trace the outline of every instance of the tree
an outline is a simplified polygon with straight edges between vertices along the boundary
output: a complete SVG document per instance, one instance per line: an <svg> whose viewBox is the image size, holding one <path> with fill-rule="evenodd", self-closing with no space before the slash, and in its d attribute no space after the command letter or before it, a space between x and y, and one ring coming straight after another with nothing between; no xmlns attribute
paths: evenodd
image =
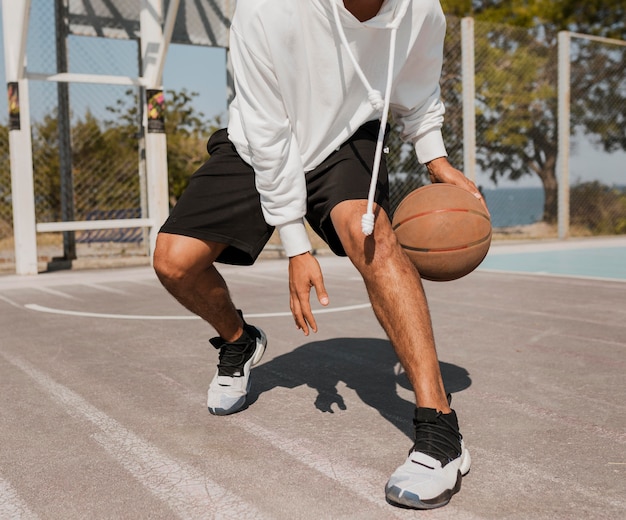
<svg viewBox="0 0 626 520"><path fill-rule="evenodd" d="M82 117L72 118L71 131L72 155L72 169L75 197L75 218L79 220L88 219L94 211L105 212L123 211L122 218L131 216L132 211L140 207L140 199L138 175L139 163L140 113L136 91L131 89L111 107L106 107L112 118L104 121L96 118L88 109ZM193 170L207 158L205 145L207 137L219 123L219 118L214 118L214 125L205 120L203 114L196 111L190 103L197 94L183 92L167 91L172 101L168 104L165 115L168 138L168 157L171 199L175 200L183 190ZM35 193L37 220L45 222L61 220L60 165L58 143L58 119L55 111L32 124ZM7 181L0 186L10 186L8 162L8 145L2 146L2 139L8 139L6 127L0 127L0 149L7 151L7 158L0 157L0 161L8 166L0 173L2 179L6 173ZM0 188L0 197L7 198L10 194ZM103 217L99 214L98 218L115 218L111 216Z"/></svg>
<svg viewBox="0 0 626 520"><path fill-rule="evenodd" d="M75 198L75 218L79 220L86 219L93 210L105 210L126 209L139 205L139 198L137 176L137 151L124 126L120 125L103 128L103 124L88 109L84 116L74 121L71 126L72 158L72 170L74 190L79 196ZM60 164L58 142L58 119L55 111L32 125L33 141L33 157L35 192L37 219L44 222L61 220Z"/></svg>
<svg viewBox="0 0 626 520"><path fill-rule="evenodd" d="M196 111L192 104L193 100L199 95L194 92L189 93L184 89L179 92L171 90L166 92L165 126L167 137L167 147L170 197L172 206L180 196L188 184L189 178L195 169L201 165L208 157L206 145L209 136L221 126L221 120L219 116L215 116L212 121L206 120L204 114Z"/></svg>
<svg viewBox="0 0 626 520"><path fill-rule="evenodd" d="M626 234L626 194L614 188L607 187L596 181L574 185L571 190L571 224L588 230L594 234Z"/></svg>
<svg viewBox="0 0 626 520"><path fill-rule="evenodd" d="M207 159L206 142L209 136L221 126L221 118L217 115L211 120L207 120L204 114L196 110L192 103L199 94L182 89L181 91L167 90L164 117L167 140L168 175L170 202L172 206L183 192L193 171ZM106 108L110 113L115 116L114 120L105 122L109 128L122 124L127 139L135 144L137 150L140 125L137 92L128 89L125 94L125 98L117 100L115 106Z"/></svg>
<svg viewBox="0 0 626 520"><path fill-rule="evenodd" d="M56 112L45 115L41 121L35 122L31 125L32 133L33 159L33 176L35 196L35 206L37 221L48 222L61 220L60 165L58 142L58 120Z"/></svg>
<svg viewBox="0 0 626 520"><path fill-rule="evenodd" d="M88 110L83 118L79 119L72 125L72 165L75 193L80 194L75 203L76 219L87 219L93 210L105 211L122 210L127 211L140 207L140 195L139 191L137 139L130 126L123 123L115 125L104 125ZM122 216L130 217L131 212Z"/></svg>
<svg viewBox="0 0 626 520"><path fill-rule="evenodd" d="M461 0L441 0L445 14L458 17L471 16L480 21L498 23L528 28L538 25L552 25L555 30L568 30L600 36L626 40L626 0L526 0L522 2L514 2L499 0L483 1Z"/></svg>
<svg viewBox="0 0 626 520"><path fill-rule="evenodd" d="M7 125L0 125L0 240L12 235L12 221L11 198L11 183L9 149L9 131Z"/></svg>
<svg viewBox="0 0 626 520"><path fill-rule="evenodd" d="M545 192L544 221L555 222L557 217L557 70L556 37L559 30L566 29L600 35L625 38L626 34L626 1L612 2L598 0L590 2L533 0L517 3L498 1L471 2L467 0L444 0L442 4L447 13L459 16L470 15L476 17L477 105L477 139L479 146L477 161L482 170L488 172L494 182L501 178L517 180L526 175L536 175L541 179ZM608 151L626 148L626 102L624 56L623 50L576 39L572 64L572 125L593 136L598 144ZM447 103L449 114L460 116L460 105L455 105L456 99L453 95Z"/></svg>

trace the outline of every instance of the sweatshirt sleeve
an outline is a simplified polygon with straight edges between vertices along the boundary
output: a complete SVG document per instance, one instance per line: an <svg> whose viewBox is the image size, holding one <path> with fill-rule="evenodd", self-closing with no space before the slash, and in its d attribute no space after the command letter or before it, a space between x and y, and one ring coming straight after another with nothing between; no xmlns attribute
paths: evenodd
<svg viewBox="0 0 626 520"><path fill-rule="evenodd" d="M408 142L412 142L419 162L423 164L437 158L447 156L446 150L441 131L444 118L445 108L439 97L439 89L438 85L432 95L427 98L423 105L416 107L412 110L397 110L396 115L401 130L401 138Z"/></svg>
<svg viewBox="0 0 626 520"><path fill-rule="evenodd" d="M445 18L438 3L436 1L426 16L419 34L399 75L396 80L392 94L391 109L400 128L401 137L404 141L413 143L419 163L426 163L439 157L448 156L440 130L444 119L445 108L440 96L440 82L443 60L443 47L446 28Z"/></svg>
<svg viewBox="0 0 626 520"><path fill-rule="evenodd" d="M291 257L311 250L311 245L304 224L304 216L306 212L306 185L304 171L299 149L282 101L279 85L270 63L262 33L262 28L257 25L251 34L246 33L246 41L235 28L231 28L230 47L234 76L237 110L248 147L249 158L255 173L256 186L260 196L263 214L267 223L276 227L287 256Z"/></svg>

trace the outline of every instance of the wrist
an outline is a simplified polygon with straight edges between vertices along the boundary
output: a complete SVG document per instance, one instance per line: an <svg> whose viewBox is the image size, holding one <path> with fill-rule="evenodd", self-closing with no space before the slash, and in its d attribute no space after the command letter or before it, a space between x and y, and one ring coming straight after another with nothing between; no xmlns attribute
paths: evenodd
<svg viewBox="0 0 626 520"><path fill-rule="evenodd" d="M301 253L300 253L289 256L289 260L309 255L313 254L312 253L311 251L306 251Z"/></svg>
<svg viewBox="0 0 626 520"><path fill-rule="evenodd" d="M450 165L448 161L447 157L443 156L434 159L425 164L427 169L430 174L435 174L443 168L449 167Z"/></svg>

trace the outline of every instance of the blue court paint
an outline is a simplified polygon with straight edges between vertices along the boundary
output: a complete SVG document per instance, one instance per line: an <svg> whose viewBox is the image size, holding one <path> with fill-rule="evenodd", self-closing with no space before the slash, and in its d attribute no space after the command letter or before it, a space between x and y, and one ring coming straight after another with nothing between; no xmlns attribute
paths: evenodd
<svg viewBox="0 0 626 520"><path fill-rule="evenodd" d="M626 247L607 247L605 248L594 248L542 251L489 254L480 266L479 269L529 273L576 276L626 280Z"/></svg>

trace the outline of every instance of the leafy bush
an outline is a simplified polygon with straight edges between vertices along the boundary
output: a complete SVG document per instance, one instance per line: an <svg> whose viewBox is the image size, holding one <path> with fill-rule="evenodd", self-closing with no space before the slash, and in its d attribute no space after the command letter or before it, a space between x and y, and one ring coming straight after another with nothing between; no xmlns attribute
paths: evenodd
<svg viewBox="0 0 626 520"><path fill-rule="evenodd" d="M582 183L572 187L570 191L570 225L584 227L595 235L626 234L626 188L610 187L596 181Z"/></svg>

